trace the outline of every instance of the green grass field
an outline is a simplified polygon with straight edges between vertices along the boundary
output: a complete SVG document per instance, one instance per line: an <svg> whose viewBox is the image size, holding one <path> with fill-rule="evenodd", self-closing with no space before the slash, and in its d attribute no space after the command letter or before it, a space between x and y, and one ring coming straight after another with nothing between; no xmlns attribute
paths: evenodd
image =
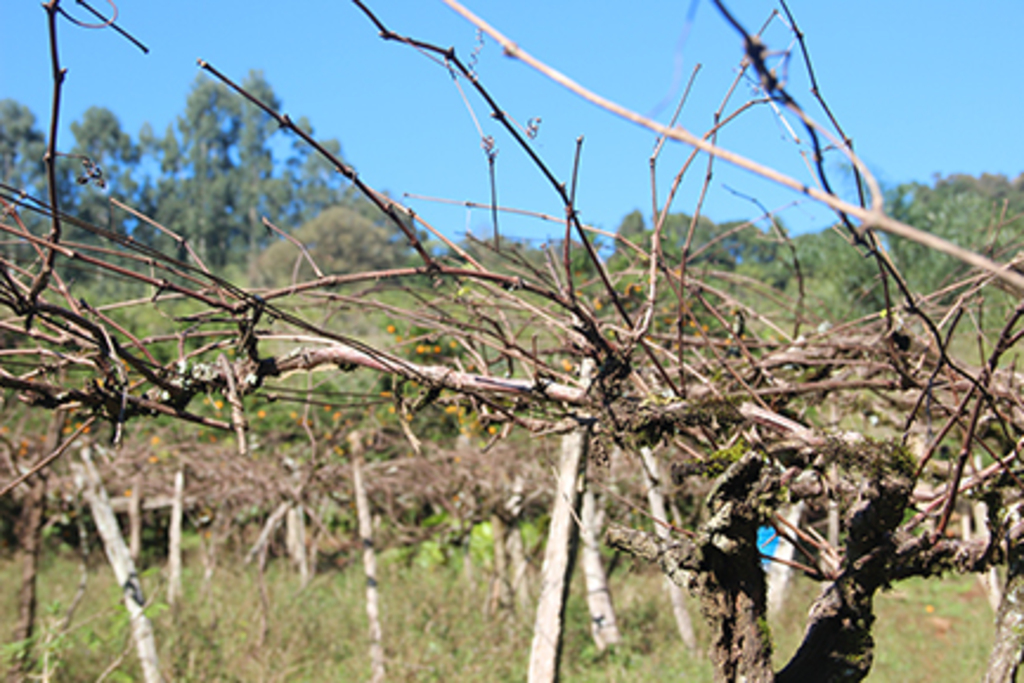
<svg viewBox="0 0 1024 683"><path fill-rule="evenodd" d="M280 560L270 564L266 576L269 603L267 637L260 643L262 614L256 569L226 558L206 588L198 555L186 556L184 600L172 611L163 600L166 587L156 566L143 574L164 673L170 681L328 681L369 679L363 579L359 565L320 574L302 591L296 575ZM468 582L463 566L411 567L385 559L380 570L384 639L390 681L525 681L533 614L486 615L487 572L476 565ZM939 581L912 581L901 584L877 598L876 656L870 681L978 681L984 668L992 632L993 614L974 577L954 577ZM573 584L562 670L565 681L712 680L707 660L689 657L679 640L658 573L625 560L610 578L624 643L613 652L598 654L590 638L581 579ZM107 670L106 681L140 680L118 587L98 551L93 553L86 594L66 635L59 630L79 580L79 566L72 556L50 551L45 557L41 574L36 652L55 671L54 681L94 681ZM818 586L803 578L796 582L785 612L771 623L779 664L794 651L802 634L805 614ZM9 559L0 561L0 623L14 624L19 571ZM700 637L706 639L695 601L691 610Z"/></svg>

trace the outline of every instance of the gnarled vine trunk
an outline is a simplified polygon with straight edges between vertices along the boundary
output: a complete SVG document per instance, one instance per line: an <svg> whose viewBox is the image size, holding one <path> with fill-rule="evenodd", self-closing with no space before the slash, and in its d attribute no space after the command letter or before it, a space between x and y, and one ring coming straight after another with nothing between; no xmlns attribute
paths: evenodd
<svg viewBox="0 0 1024 683"><path fill-rule="evenodd" d="M932 576L947 571L979 571L1000 558L996 545L915 534L901 527L911 492L912 471L898 446L861 441L857 446L830 442L831 456L843 460L850 470L845 489L840 492L845 536L844 561L838 575L826 584L811 608L804 640L793 657L776 675L771 668L771 637L767 626L765 578L756 544L757 527L769 519L781 503L784 481L791 499L820 496L826 492L819 472L809 472L809 481L794 482L795 471L785 472L759 452L748 452L726 470L716 481L706 501L710 516L693 538L664 539L647 532L612 525L606 536L609 545L660 564L665 575L678 584L689 587L700 599L703 615L712 632L711 655L717 682L751 681L851 683L865 679L873 662L873 597L880 587L911 576ZM1020 643L1009 640L1011 651L1019 653Z"/></svg>

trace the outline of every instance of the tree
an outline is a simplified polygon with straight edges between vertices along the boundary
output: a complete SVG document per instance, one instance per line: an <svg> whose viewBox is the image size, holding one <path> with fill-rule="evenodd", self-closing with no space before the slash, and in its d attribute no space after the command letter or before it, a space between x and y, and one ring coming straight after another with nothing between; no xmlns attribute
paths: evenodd
<svg viewBox="0 0 1024 683"><path fill-rule="evenodd" d="M42 160L45 149L45 138L36 126L35 117L27 107L11 99L0 100L0 181L12 188L21 189L42 195L45 188L45 178Z"/></svg>
<svg viewBox="0 0 1024 683"><path fill-rule="evenodd" d="M285 179L293 194L286 214L291 216L291 225L300 225L313 219L328 207L346 202L354 198L347 188L348 183L326 159L299 140L294 140L292 148L292 153L285 162ZM342 158L340 142L333 139L321 140L322 147L331 155L337 158ZM305 117L300 117L295 125L310 136L314 136L314 129Z"/></svg>
<svg viewBox="0 0 1024 683"><path fill-rule="evenodd" d="M241 130L241 103L223 85L199 77L189 95L184 113L177 121L177 138L171 131L157 144L164 157L164 165L172 169L171 182L166 186L169 196L161 196L157 203L157 220L165 224L184 226L182 237L195 243L200 257L216 268L224 266L238 241L249 242L243 236L247 221L246 212L240 203L236 153Z"/></svg>
<svg viewBox="0 0 1024 683"><path fill-rule="evenodd" d="M264 251L259 260L259 271L266 284L284 285L294 282L304 282L316 276L311 263L316 263L322 273L333 275L386 270L402 264L407 259L407 249L396 241L380 220L375 222L362 215L353 207L340 205L329 208L294 232L292 236L306 251L308 256L303 254L289 241L279 240Z"/></svg>
<svg viewBox="0 0 1024 683"><path fill-rule="evenodd" d="M37 127L35 117L27 107L11 99L2 99L0 103L0 182L6 192L14 194L25 192L32 196L43 197L46 191L45 169L43 163L43 158L46 148L44 135ZM31 214L25 217L31 222L35 220ZM12 247L5 246L6 251Z"/></svg>
<svg viewBox="0 0 1024 683"><path fill-rule="evenodd" d="M113 197L123 202L135 201L140 186L134 175L141 157L141 150L128 134L124 132L116 115L108 109L97 107L89 107L80 122L72 122L70 128L76 142L69 157L82 171L73 174L78 185L90 185L98 192L84 192L78 195L77 214L89 222L114 230L110 206L107 197Z"/></svg>
<svg viewBox="0 0 1024 683"><path fill-rule="evenodd" d="M138 199L141 187L137 178L141 154L140 147L122 128L117 116L107 108L91 107L84 113L82 121L72 122L70 127L75 143L70 154L61 159L59 181L62 187L62 205L81 219L89 223L120 234L128 234L138 222L113 206L112 200L131 205ZM67 231L67 240L97 247L107 242L104 238L72 224ZM72 268L67 269L69 280L78 281L90 278L90 269Z"/></svg>
<svg viewBox="0 0 1024 683"><path fill-rule="evenodd" d="M798 257L808 281L807 290L811 291L809 305L827 320L838 320L875 313L886 308L885 299L877 265L863 248L858 249L839 233L833 230L825 230L820 233L803 235L794 240Z"/></svg>
<svg viewBox="0 0 1024 683"><path fill-rule="evenodd" d="M162 175L148 184L143 201L160 224L185 226L180 236L195 244L200 258L219 268L231 262L249 269L249 276L255 276L254 268L259 250L270 242L261 218L271 216L287 230L310 220L327 207L344 200L344 181L307 148L294 146L288 158L275 158L273 139L278 133L265 116L223 85L200 76L195 83L174 129L170 128L159 138L146 128L140 137L147 156L157 161ZM252 70L242 83L248 91L278 109L281 103L261 72ZM337 141L327 140L323 144L336 155L341 151ZM311 133L308 123L301 119L298 124Z"/></svg>
<svg viewBox="0 0 1024 683"><path fill-rule="evenodd" d="M692 216L682 213L673 213L667 215L661 230L661 246L667 262L674 265L683 257L683 250L688 246L690 254L700 253L696 257L686 259L693 266L700 266L728 270L733 270L743 258L744 243L738 233L731 230L739 224L717 226L705 216L699 216L695 223ZM624 218L617 232L619 237L642 247L648 246L653 228L648 228L642 214L635 210ZM617 251L624 254L621 242L617 247ZM691 224L694 230L690 236Z"/></svg>
<svg viewBox="0 0 1024 683"><path fill-rule="evenodd" d="M321 157L306 146L294 143L286 156L275 155L274 135L278 132L256 108L243 106L241 97L218 84L198 78L177 124L158 137L146 123L136 140L123 129L116 115L104 107L89 107L80 120L70 123L74 143L69 152L57 154L56 174L58 202L81 220L152 246L162 246L167 237L148 222L111 202L123 204L159 222L184 225L177 253L185 258L192 243L218 267L233 264L255 279L259 252L275 240L261 221L269 215L287 231L296 229L332 205L353 204L344 179ZM0 182L40 197L45 193L45 140L28 108L6 99L0 106L0 160L3 170ZM243 83L248 90L277 107L281 104L261 72L252 71ZM95 247L105 240L70 223L68 239ZM73 267L67 273L74 282L88 281L97 273L87 268ZM328 139L321 144L333 154L340 155L340 143ZM297 125L312 134L309 123L301 118Z"/></svg>
<svg viewBox="0 0 1024 683"><path fill-rule="evenodd" d="M890 195L890 210L895 217L930 233L943 237L964 247L991 253L1005 253L1007 241L1019 244L1020 227L1006 226L1000 219L1000 207L979 192L967 190L962 183L939 184L934 189L921 184L912 183L897 187ZM910 283L919 293L933 292L965 275L967 270L956 260L945 254L940 254L897 236L891 243L893 256L907 274Z"/></svg>

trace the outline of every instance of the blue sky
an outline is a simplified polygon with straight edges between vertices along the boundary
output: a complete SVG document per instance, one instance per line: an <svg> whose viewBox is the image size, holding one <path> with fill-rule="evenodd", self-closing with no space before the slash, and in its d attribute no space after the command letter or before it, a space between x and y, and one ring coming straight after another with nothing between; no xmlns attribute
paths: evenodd
<svg viewBox="0 0 1024 683"><path fill-rule="evenodd" d="M111 31L88 31L60 22L61 58L67 69L59 146L70 145L69 124L93 104L111 108L134 135L146 121L161 133L182 110L201 57L240 82L250 69L262 69L292 117L308 116L319 136L340 139L344 156L366 182L397 197L409 193L481 202L490 201L487 165L472 118L446 71L409 47L383 41L354 5L338 0L175 2L121 1L119 23L152 49L146 56ZM1018 43L1024 24L1024 3L1009 0L971 4L941 0L833 2L791 0L790 7L806 37L822 93L864 159L884 184L931 180L934 174L998 172L1014 177L1024 171L1021 118L1024 102ZM742 57L739 38L707 1L699 3L693 23L687 26L688 1L630 3L589 0L496 2L466 0L469 7L525 49L594 91L646 114L674 91L675 64L682 59L683 81L697 62L703 65L679 123L700 134L708 128ZM536 149L559 177L569 181L576 137L585 136L577 197L582 219L610 231L634 208L651 213L649 159L655 136L588 104L502 54L493 42L485 39L476 70L499 103L515 120L542 119ZM51 95L45 14L37 1L6 2L0 54L0 95L29 105L45 129ZM797 232L825 227L833 219L828 211L748 174L717 162L704 210L715 221L755 217L760 210L729 190L756 197ZM752 109L722 131L718 143L810 183L814 180L778 118L765 105ZM367 1L391 30L454 48L466 60L476 45L476 30L438 1ZM499 201L504 205L557 215L564 213L557 197L514 144L489 118L481 100L469 95L476 115L498 146ZM487 213L410 199L413 208L449 235L490 233ZM540 240L561 233L560 226L503 216L502 233ZM657 186L660 200L689 149L672 143L659 159ZM788 65L789 92L819 119L798 53ZM771 2L732 1L731 12L752 31L777 7ZM692 212L706 169L702 159L688 173L673 210ZM775 19L765 36L770 49L796 48L785 25ZM749 80L740 85L726 110L732 111L755 93ZM832 167L840 192L851 190L837 159ZM83 12L72 1L64 0L69 12ZM657 115L665 123L672 106Z"/></svg>

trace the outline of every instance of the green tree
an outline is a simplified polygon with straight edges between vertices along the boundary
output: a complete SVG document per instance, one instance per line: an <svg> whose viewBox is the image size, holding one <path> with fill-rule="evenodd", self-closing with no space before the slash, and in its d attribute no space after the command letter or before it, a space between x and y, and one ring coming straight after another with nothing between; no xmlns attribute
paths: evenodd
<svg viewBox="0 0 1024 683"><path fill-rule="evenodd" d="M699 216L690 242L688 263L692 266L707 267L730 271L734 270L743 257L744 243L738 232L728 233L737 224L717 225L705 216ZM683 212L667 215L661 234L661 247L668 266L675 267L680 262L693 218ZM625 216L617 232L622 237L643 248L649 247L652 231L639 210ZM617 243L616 256L629 258L629 249Z"/></svg>
<svg viewBox="0 0 1024 683"><path fill-rule="evenodd" d="M328 209L293 233L295 238L303 244L324 274L339 274L387 269L401 265L406 259L408 248L382 221L373 221L351 206L338 205ZM281 239L265 251L258 262L263 284L284 285L296 279L300 281L315 276L312 268L293 243Z"/></svg>
<svg viewBox="0 0 1024 683"><path fill-rule="evenodd" d="M767 232L745 222L737 221L726 222L719 225L719 231L726 232L735 230L736 244L733 249L739 262L736 269L740 274L767 284L784 291L794 276L794 252L785 242L787 232L781 219L775 218Z"/></svg>
<svg viewBox="0 0 1024 683"><path fill-rule="evenodd" d="M271 119L255 106L242 106L241 112L238 151L239 164L234 171L237 180L238 208L244 211L246 224L248 260L250 267L255 268L260 247L267 232L261 227L260 216L265 215L273 217L282 215L290 202L292 185L286 177L276 173L274 153L269 141L277 130ZM244 88L262 101L278 110L282 104L260 71L252 71L243 83Z"/></svg>
<svg viewBox="0 0 1024 683"><path fill-rule="evenodd" d="M884 293L880 282L877 264L863 249L856 248L834 230L825 230L819 233L801 235L793 240L805 279L805 289L809 295L808 305L827 320L840 320L880 311L885 307ZM790 288L795 287L795 283L790 282Z"/></svg>
<svg viewBox="0 0 1024 683"><path fill-rule="evenodd" d="M46 148L45 137L37 127L35 117L28 108L12 99L0 100L0 181L3 185L2 192L6 198L24 191L42 200L46 195L46 177L43 159ZM20 250L27 250L29 245L5 238L0 238L0 253L11 257ZM30 228L46 219L27 211L21 211L21 218Z"/></svg>
<svg viewBox="0 0 1024 683"><path fill-rule="evenodd" d="M955 174L936 180L936 189L977 194L993 203L996 211L1001 213L1005 202L1007 217L1016 216L1024 213L1024 172L1012 181L1002 174L986 174L977 177L961 174Z"/></svg>
<svg viewBox="0 0 1024 683"><path fill-rule="evenodd" d="M147 182L143 204L160 221L191 242L203 260L215 268L232 263L248 267L253 277L257 255L270 242L260 220L265 215L284 229L294 229L328 207L346 199L344 178L297 140L283 160L275 155L277 128L264 113L221 84L199 76L188 97L184 112L162 137L145 128L140 136L146 155L154 160L161 170L159 180ZM277 110L282 104L261 72L252 70L242 84L247 91ZM340 143L328 139L323 146L340 156ZM311 132L309 123L300 119L299 125Z"/></svg>
<svg viewBox="0 0 1024 683"><path fill-rule="evenodd" d="M91 107L85 113L81 121L72 122L70 127L75 141L70 157L71 165L64 168L73 173L83 190L75 193L75 208L77 217L108 229L123 232L118 226L112 223L112 215L108 197L113 197L124 202L132 202L141 188L135 177L141 157L141 148L122 128L119 120L114 113L105 108Z"/></svg>
<svg viewBox="0 0 1024 683"><path fill-rule="evenodd" d="M188 172L186 177L179 180L180 193L176 198L185 202L171 205L176 212L175 228L198 243L201 257L212 266L221 267L227 264L232 247L243 231L244 219L239 217L239 191L236 170L241 124L241 102L225 86L200 76L187 100L185 113L179 117L177 127L180 134L180 153Z"/></svg>
<svg viewBox="0 0 1024 683"><path fill-rule="evenodd" d="M123 129L117 116L107 108L90 107L79 121L72 122L70 126L75 143L69 154L60 157L58 180L64 210L93 225L121 234L133 233L139 222L124 212L114 209L109 200L116 199L130 205L134 204L141 187L136 177L141 157L141 148ZM90 245L111 247L110 241L69 222L65 228L65 240ZM95 277L103 278L103 272L72 263L67 270L76 282Z"/></svg>
<svg viewBox="0 0 1024 683"><path fill-rule="evenodd" d="M889 211L893 217L928 232L944 238L960 246L973 249L985 241L985 232L991 218L988 202L977 194L952 190L934 190L924 185L913 183L900 186L891 194ZM933 292L966 273L966 267L956 259L905 239L894 237L890 241L892 255L913 289L918 292Z"/></svg>
<svg viewBox="0 0 1024 683"><path fill-rule="evenodd" d="M40 197L45 196L46 184L45 169L43 159L46 148L45 136L36 126L36 118L28 108L12 99L0 100L0 182L16 190L25 190Z"/></svg>
<svg viewBox="0 0 1024 683"><path fill-rule="evenodd" d="M1011 183L1006 177L986 174L978 178L957 174L937 181L933 187L917 183L903 184L888 194L889 213L895 218L967 248L987 253L997 258L1007 258L1020 249L1024 228L1024 174ZM966 275L968 268L957 260L905 239L895 237L890 240L892 254L911 285L917 292L931 292Z"/></svg>
<svg viewBox="0 0 1024 683"><path fill-rule="evenodd" d="M330 206L343 203L353 203L352 189L342 175L325 159L314 151L303 141L296 139L293 143L291 153L285 163L285 176L288 186L294 190L287 214L292 225L301 225L313 219ZM340 142L335 139L327 139L319 142L323 147L337 158L342 158ZM313 128L305 117L300 117L296 123L298 127L311 135L315 134ZM369 204L365 203L366 210L371 208Z"/></svg>

